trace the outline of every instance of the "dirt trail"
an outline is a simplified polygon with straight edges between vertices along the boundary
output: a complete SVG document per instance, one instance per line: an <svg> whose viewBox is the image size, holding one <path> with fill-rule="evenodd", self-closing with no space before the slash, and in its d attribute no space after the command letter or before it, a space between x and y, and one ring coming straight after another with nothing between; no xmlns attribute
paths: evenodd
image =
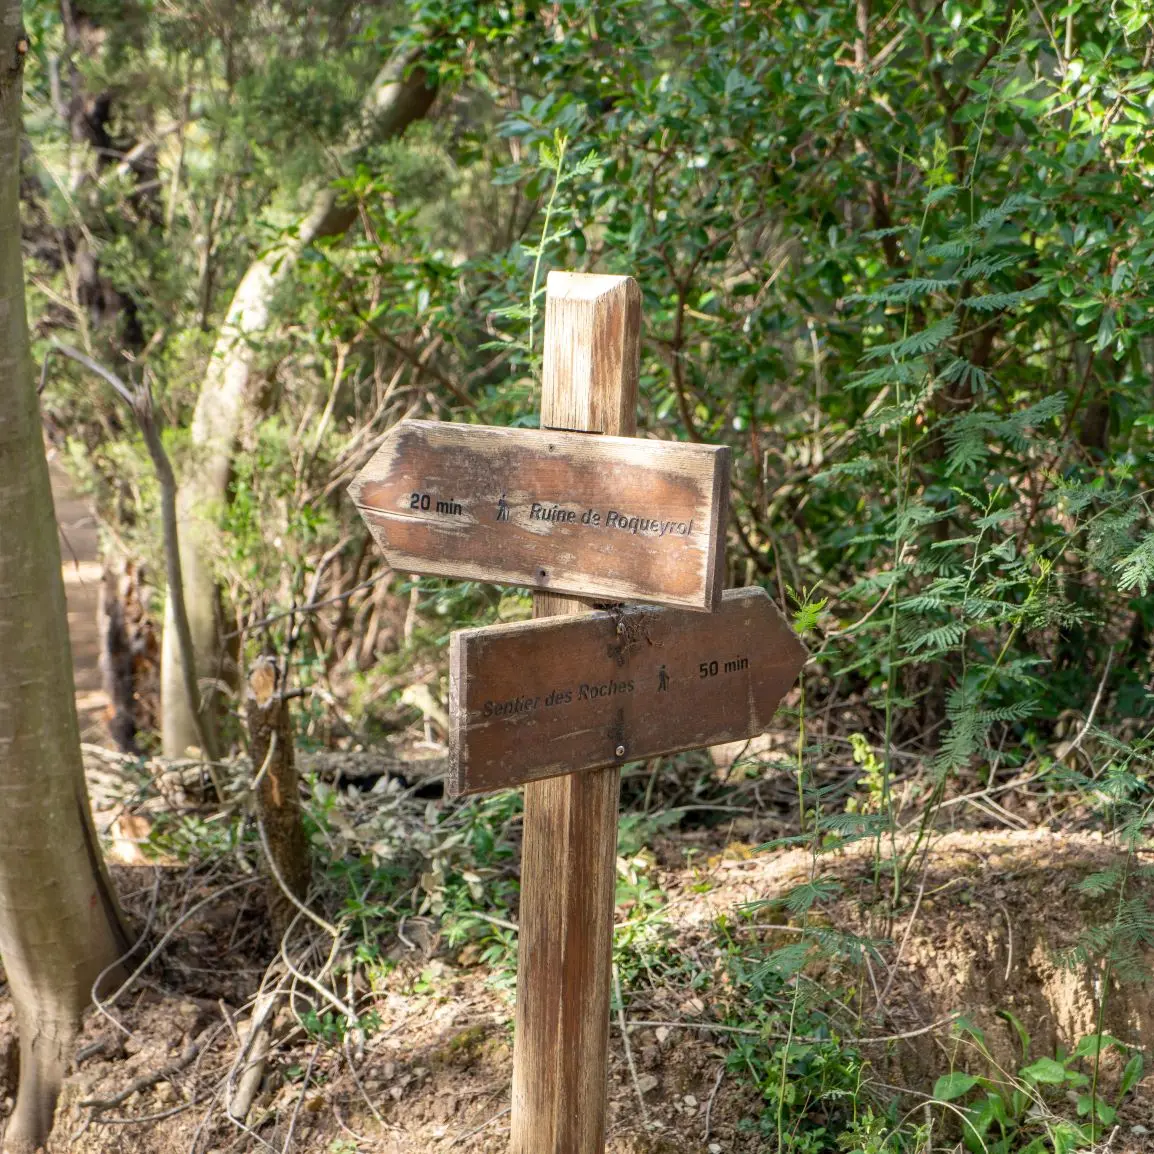
<svg viewBox="0 0 1154 1154"><path fill-rule="evenodd" d="M104 721L108 700L103 690L99 664L100 647L99 642L98 611L101 582L98 534L95 519L85 500L76 493L71 480L59 461L52 461L50 467L57 522L60 531L69 628L73 656L76 699L82 740L96 744L108 744L107 733Z"/></svg>

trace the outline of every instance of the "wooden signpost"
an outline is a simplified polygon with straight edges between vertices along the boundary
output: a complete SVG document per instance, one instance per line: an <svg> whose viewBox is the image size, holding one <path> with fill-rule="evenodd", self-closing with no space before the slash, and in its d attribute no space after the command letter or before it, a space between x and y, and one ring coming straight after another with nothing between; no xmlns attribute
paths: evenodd
<svg viewBox="0 0 1154 1154"><path fill-rule="evenodd" d="M725 447L559 432L403 420L391 431L384 444L350 487L350 493L393 568L400 571L512 584L606 599L652 601L702 610L714 609L721 594L730 451Z"/></svg>
<svg viewBox="0 0 1154 1154"><path fill-rule="evenodd" d="M403 422L352 487L355 501L393 566L408 571L527 585L535 589L534 621L458 631L451 639L451 794L526 785L510 1154L602 1154L604 1146L619 770L624 761L751 737L763 731L806 660L806 650L760 588L720 592L729 464L725 449L634 440L641 296L633 278L553 273L548 280L540 431ZM615 606L600 612L565 592L599 600L657 601L662 607Z"/></svg>

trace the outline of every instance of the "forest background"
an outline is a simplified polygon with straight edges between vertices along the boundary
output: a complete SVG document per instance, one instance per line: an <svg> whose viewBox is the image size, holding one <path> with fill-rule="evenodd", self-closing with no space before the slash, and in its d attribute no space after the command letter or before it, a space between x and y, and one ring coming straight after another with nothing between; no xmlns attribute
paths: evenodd
<svg viewBox="0 0 1154 1154"><path fill-rule="evenodd" d="M809 864L778 914L807 933L752 960L743 946L728 977L677 978L723 999L739 1044L725 1067L757 1091L732 1131L791 1149L932 1149L940 1139L986 1150L1086 1149L1119 1125L1098 1088L1110 991L1140 979L1154 924L1142 893L1150 801L1154 455L1154 9L1148 1L813 4L640 0L615 3L63 2L26 3L24 234L30 322L47 434L98 513L105 558L104 627L111 724L137 804L149 790L151 755L212 754L222 797L246 744L245 682L258 657L274 657L292 694L292 726L302 752L383 750L408 783L443 735L449 630L529 615L523 593L388 572L343 490L401 416L531 427L538 411L544 274L551 268L632 274L643 289L640 435L731 445L734 460L727 584L762 584L804 634L814 656L772 739L728 763L694 754L637 767L623 785L622 923L649 926L663 904L654 846L706 823L720 853L738 812L756 844L772 812L777 854L798 845ZM1043 1060L1024 1026L1015 1067L998 1075L935 1051L914 1114L843 1035L903 1033L884 1006L926 888L935 835L960 829L1107 833L1115 854L1078 875L1083 916L1062 963L1089 983L1090 1041L1056 1032ZM369 847L333 833L349 772L303 784L322 907L353 934L347 966L383 966L384 941L409 915L430 916L481 965L506 977L515 952L517 797L437 810L426 843L397 833ZM163 495L152 451L108 380L148 387L175 476L185 598L196 661L193 698L166 592ZM152 814L147 849L197 863L261 850L251 820L235 805L219 821L192 807ZM855 846L868 852L869 908L855 932L834 933L845 889L824 863ZM670 953L638 932L618 936L625 992L673 980ZM1135 1036L1118 1040L1117 1097L1136 1085ZM853 1028L812 988L830 972ZM307 1038L345 1029L322 1001ZM985 1061L993 1047L975 1025L966 1041ZM466 831L450 853L434 830Z"/></svg>

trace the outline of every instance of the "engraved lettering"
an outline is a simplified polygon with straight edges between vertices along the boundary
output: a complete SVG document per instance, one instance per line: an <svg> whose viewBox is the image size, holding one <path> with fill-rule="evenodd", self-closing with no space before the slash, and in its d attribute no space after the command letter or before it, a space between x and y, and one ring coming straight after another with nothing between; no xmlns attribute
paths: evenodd
<svg viewBox="0 0 1154 1154"><path fill-rule="evenodd" d="M544 505L535 501L531 506L530 513L530 520L540 520L558 523L577 523L577 511L565 509L558 505Z"/></svg>
<svg viewBox="0 0 1154 1154"><path fill-rule="evenodd" d="M540 697L518 697L512 700L495 702L490 700L485 702L482 707L481 712L483 718L496 717L507 717L536 710L540 703Z"/></svg>
<svg viewBox="0 0 1154 1154"><path fill-rule="evenodd" d="M634 692L634 681L628 681L610 681L599 684L582 683L578 689L578 700L589 700Z"/></svg>
<svg viewBox="0 0 1154 1154"><path fill-rule="evenodd" d="M461 503L454 498L444 499L438 498L434 499L429 493L415 492L409 494L409 510L428 511L432 508L436 513L458 516L464 516L464 509Z"/></svg>
<svg viewBox="0 0 1154 1154"><path fill-rule="evenodd" d="M573 509L554 502L534 500L529 505L529 520L561 525L582 525L594 528L611 528L634 535L661 537L668 536L692 537L694 529L694 520L680 521L629 513L610 508L603 514L594 508ZM443 514L462 516L466 510L454 497L446 500L437 499L434 506L436 511ZM503 492L497 502L496 521L511 521L511 508ZM413 493L410 499L410 508L426 510L430 508L428 494Z"/></svg>
<svg viewBox="0 0 1154 1154"><path fill-rule="evenodd" d="M667 535L692 536L694 521L684 522L632 515L611 508L606 514L605 523L607 528L615 528L634 534L654 535L660 537Z"/></svg>
<svg viewBox="0 0 1154 1154"><path fill-rule="evenodd" d="M721 673L733 673L742 671L749 668L749 658L740 656L720 663L716 660L699 663L699 679L713 678Z"/></svg>

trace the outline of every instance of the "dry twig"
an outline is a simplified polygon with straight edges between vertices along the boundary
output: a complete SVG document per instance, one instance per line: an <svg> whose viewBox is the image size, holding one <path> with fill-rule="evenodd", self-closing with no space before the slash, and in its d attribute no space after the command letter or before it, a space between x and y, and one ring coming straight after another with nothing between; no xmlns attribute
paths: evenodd
<svg viewBox="0 0 1154 1154"><path fill-rule="evenodd" d="M96 1111L104 1111L120 1105L137 1092L150 1088L162 1081L168 1080L191 1064L201 1051L210 1032L206 1030L197 1038L189 1043L179 1057L169 1065L137 1077L118 1093L107 1099L87 1099L80 1102L80 1106Z"/></svg>
<svg viewBox="0 0 1154 1154"><path fill-rule="evenodd" d="M640 1108L643 1120L648 1120L648 1113L636 1068L629 1039L629 1033L628 1024L625 1018L619 971L618 966L613 964L613 976L617 1005L618 1018L626 1060Z"/></svg>

